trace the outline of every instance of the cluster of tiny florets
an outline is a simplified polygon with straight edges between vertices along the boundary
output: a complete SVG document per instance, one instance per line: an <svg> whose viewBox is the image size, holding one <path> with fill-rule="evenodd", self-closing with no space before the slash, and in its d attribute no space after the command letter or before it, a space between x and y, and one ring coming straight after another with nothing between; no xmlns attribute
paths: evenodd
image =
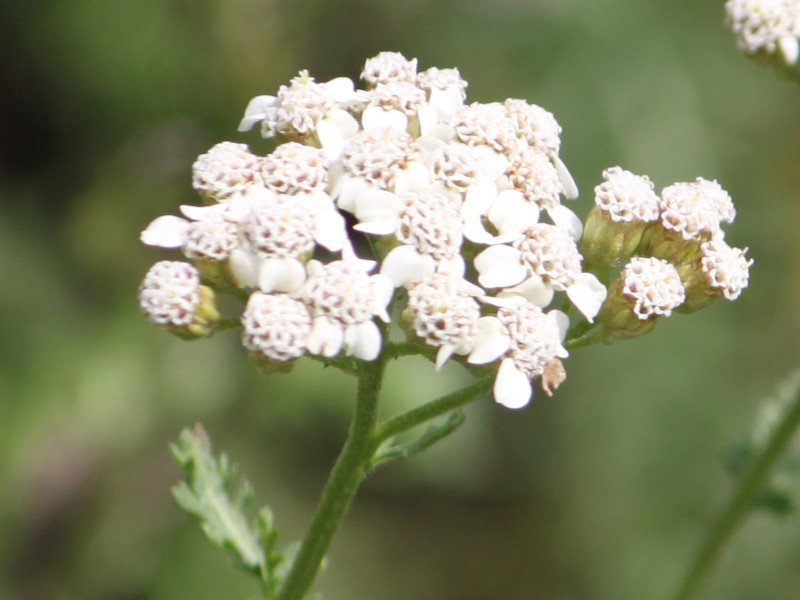
<svg viewBox="0 0 800 600"><path fill-rule="evenodd" d="M800 3L796 0L728 0L725 5L727 26L735 33L739 48L751 57L780 68L792 67L797 64L800 53Z"/></svg>
<svg viewBox="0 0 800 600"><path fill-rule="evenodd" d="M745 258L745 250L729 247L724 240L723 224L733 222L736 213L731 197L717 182L699 178L692 182L680 182L667 186L657 196L650 178L632 173L617 166L603 171L604 182L595 188L595 206L587 218L585 232L581 247L586 263L603 268L623 266L618 280L611 287L611 297L605 306L600 320L607 333L607 341L638 335L651 329L656 318L669 315L675 310L690 312L703 307L719 296L734 300L747 285L751 260Z"/></svg>
<svg viewBox="0 0 800 600"><path fill-rule="evenodd" d="M146 245L180 250L190 262L157 262L140 289L140 306L151 321L191 337L232 325L218 319L214 293L230 293L245 302L240 319L243 345L263 362L287 366L306 354L331 362L342 355L369 362L382 355L393 314L409 337L440 369L451 357L477 369L496 368L495 400L509 407L523 407L532 396L531 379L540 378L548 395L564 380L565 338L570 325L566 314L549 306L555 300L591 325L606 300L607 288L587 267L579 244L584 224L561 200L577 197L577 187L560 157L561 128L551 112L518 98L487 104L465 102L467 83L456 69L418 69L417 63L396 52L384 52L366 61L361 74L364 90L345 77L319 83L305 70L274 94L254 97L247 106L238 130L257 129L278 144L268 156L255 155L244 143L221 142L199 157L192 167L192 182L204 205L181 207L181 216L159 216L140 235ZM668 197L654 208L636 208L636 198L653 191L647 179L621 175L612 169L603 193L605 207L623 221L682 212L684 193L673 209ZM710 285L722 286L729 298L746 285L746 277L730 273L730 266L747 260L711 245L697 262L708 265ZM732 206L706 182L698 180L695 190L721 220L732 219ZM669 218L662 226L699 235L703 243L719 237L706 222Z"/></svg>

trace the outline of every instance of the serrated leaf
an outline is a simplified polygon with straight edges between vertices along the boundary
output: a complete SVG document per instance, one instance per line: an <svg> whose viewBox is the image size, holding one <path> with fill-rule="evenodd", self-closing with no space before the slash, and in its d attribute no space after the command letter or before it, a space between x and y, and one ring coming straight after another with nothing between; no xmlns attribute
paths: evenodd
<svg viewBox="0 0 800 600"><path fill-rule="evenodd" d="M207 433L199 424L192 429L182 431L178 443L171 447L173 455L187 474L187 481L177 484L173 489L173 495L179 506L199 519L201 527L210 541L232 553L241 565L261 577L265 562L260 533L247 516L252 499L252 490L249 484L240 477L235 466L230 464L225 454L215 460Z"/></svg>

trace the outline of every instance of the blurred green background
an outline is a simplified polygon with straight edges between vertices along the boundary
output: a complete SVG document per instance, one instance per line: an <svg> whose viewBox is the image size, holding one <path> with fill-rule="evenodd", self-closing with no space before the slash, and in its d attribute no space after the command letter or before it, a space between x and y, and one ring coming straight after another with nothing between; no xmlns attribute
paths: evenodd
<svg viewBox="0 0 800 600"><path fill-rule="evenodd" d="M525 98L554 112L564 129L562 155L583 191L575 210L585 216L603 168L617 165L651 177L658 188L699 176L719 180L734 198L739 216L725 237L755 258L750 287L736 303L721 301L701 313L672 317L643 339L577 351L566 364L570 378L553 400L541 397L523 412L509 412L484 399L469 408L465 428L426 454L388 467L367 482L333 546L319 586L328 600L657 600L671 593L708 523L732 490L722 459L750 427L758 403L800 359L800 237L800 90L742 57L723 25L723 2L606 0L444 0L198 0L10 0L0 10L0 435L0 600L194 600L252 598L258 587L205 540L195 522L174 507L169 488L182 477L167 449L182 428L200 420L215 441L251 477L259 502L273 506L285 542L301 536L346 431L354 381L302 360L292 375L262 378L248 362L235 333L187 344L151 327L138 311L135 289L152 261L175 256L139 245L138 234L153 217L197 201L190 185L190 163L219 140L246 142L258 153L269 147L257 135L234 130L249 98L272 92L305 67L321 82L341 74L357 78L364 60L382 50L398 50L428 66L459 67L473 102ZM800 532L797 519L755 514L734 540L701 597L712 600L800 598ZM429 364L408 359L391 365L384 410L394 412L469 380L456 365L437 376Z"/></svg>

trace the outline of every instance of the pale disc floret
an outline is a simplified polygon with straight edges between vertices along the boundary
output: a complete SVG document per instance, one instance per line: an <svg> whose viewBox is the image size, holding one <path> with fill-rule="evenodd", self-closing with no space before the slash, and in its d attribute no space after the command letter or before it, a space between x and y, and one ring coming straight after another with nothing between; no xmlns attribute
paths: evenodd
<svg viewBox="0 0 800 600"><path fill-rule="evenodd" d="M520 253L521 260L531 273L539 276L556 291L565 291L572 283L574 279L581 271L582 258L575 242L568 234L556 226L545 223L537 223L529 228L512 244Z"/></svg>
<svg viewBox="0 0 800 600"><path fill-rule="evenodd" d="M214 146L207 152L199 156L192 166L192 184L195 190L210 200L221 202L229 199L235 195L241 193L249 187L263 185L261 173L261 158L250 152L247 145L231 142L220 142Z"/></svg>
<svg viewBox="0 0 800 600"><path fill-rule="evenodd" d="M658 315L669 316L673 310L682 304L685 299L685 291L678 272L674 266L665 260L655 258L635 257L624 267L622 275L623 284L622 293L634 302L633 311L641 321Z"/></svg>
<svg viewBox="0 0 800 600"><path fill-rule="evenodd" d="M509 166L506 174L512 186L523 193L528 201L534 203L541 209L551 209L560 204L560 195L563 190L558 172L551 159L546 153L537 147L529 146L522 146L511 153Z"/></svg>
<svg viewBox="0 0 800 600"><path fill-rule="evenodd" d="M429 255L437 262L452 260L459 254L463 240L463 226L460 216L459 207L450 197L443 194L429 193L410 193L401 195L403 205L396 234L399 241L413 246L421 253Z"/></svg>
<svg viewBox="0 0 800 600"><path fill-rule="evenodd" d="M647 176L639 176L618 166L609 168L603 171L604 182L595 187L595 204L615 222L649 222L657 220L659 216L659 199L654 190L654 185Z"/></svg>
<svg viewBox="0 0 800 600"><path fill-rule="evenodd" d="M359 178L370 184L383 189L389 189L393 187L395 177L411 162L417 159L421 150L408 133L394 130L365 130L350 139L344 147L341 158L341 162L346 172L353 177Z"/></svg>
<svg viewBox="0 0 800 600"><path fill-rule="evenodd" d="M761 52L772 54L780 53L784 62L789 65L795 64L800 54L798 43L798 35L800 31L800 8L795 0L729 0L726 4L726 24L736 35L739 48L750 55Z"/></svg>
<svg viewBox="0 0 800 600"><path fill-rule="evenodd" d="M481 316L480 307L474 296L482 295L483 291L460 277L441 273L435 273L429 277L411 284L408 289L408 301L406 313L415 334L428 345L438 349L435 366L440 369L454 353L464 355L471 351L477 330L477 322Z"/></svg>
<svg viewBox="0 0 800 600"><path fill-rule="evenodd" d="M720 185L716 180L707 180L699 176L693 184L697 190L699 194L703 196L704 200L712 209L721 223L732 223L736 216L736 212L731 196Z"/></svg>
<svg viewBox="0 0 800 600"><path fill-rule="evenodd" d="M314 214L304 204L289 196L280 196L272 200L256 201L251 208L251 214L246 223L246 237L256 251L263 256L300 258L312 251L314 246Z"/></svg>
<svg viewBox="0 0 800 600"><path fill-rule="evenodd" d="M736 215L729 195L716 182L698 178L695 182L672 184L662 190L660 204L661 221L665 229L676 231L686 240L694 239L705 233L713 237L719 232L721 222L731 222Z"/></svg>
<svg viewBox="0 0 800 600"><path fill-rule="evenodd" d="M496 102L487 104L474 103L464 107L452 118L451 122L458 140L472 146L485 145L497 152L503 153L514 149L517 145L516 129L514 123L507 115L502 104Z"/></svg>
<svg viewBox="0 0 800 600"><path fill-rule="evenodd" d="M326 155L321 149L296 142L290 142L280 145L270 154L263 158L262 176L266 187L278 193L287 194L309 193L316 191L325 191L328 183L328 177L326 165Z"/></svg>
<svg viewBox="0 0 800 600"><path fill-rule="evenodd" d="M504 103L505 110L515 125L519 136L523 139L532 147L536 148L551 157L558 156L561 143L560 137L562 129L552 113L537 105L533 105L522 99L507 99Z"/></svg>
<svg viewBox="0 0 800 600"><path fill-rule="evenodd" d="M187 231L186 241L183 247L183 252L188 258L221 262L227 260L235 249L239 247L241 241L237 225L219 216L209 218L190 222Z"/></svg>
<svg viewBox="0 0 800 600"><path fill-rule="evenodd" d="M257 352L269 359L281 362L297 359L305 354L307 348L312 326L312 319L306 304L285 294L268 294L254 291L250 296L245 310L241 318L243 329L243 345L253 352Z"/></svg>
<svg viewBox="0 0 800 600"><path fill-rule="evenodd" d="M444 183L446 187L460 193L464 193L476 185L482 173L480 161L480 154L472 147L458 143L442 144L432 152L432 171L435 179Z"/></svg>
<svg viewBox="0 0 800 600"><path fill-rule="evenodd" d="M180 261L165 261L156 262L147 273L139 290L140 307L150 321L157 325L179 327L186 327L192 324L202 300L200 290L201 280L199 270L191 264Z"/></svg>
<svg viewBox="0 0 800 600"><path fill-rule="evenodd" d="M729 300L734 300L738 298L744 288L748 287L749 277L749 267L753 264L753 260L745 257L746 249L742 249L731 247L721 239L704 243L701 247L702 257L701 262L703 270L711 287L721 290L724 296Z"/></svg>
<svg viewBox="0 0 800 600"><path fill-rule="evenodd" d="M371 88L379 84L398 80L413 83L417 75L417 59L408 60L401 53L397 52L385 51L367 60L360 75L361 79Z"/></svg>
<svg viewBox="0 0 800 600"><path fill-rule="evenodd" d="M328 357L336 356L343 350L347 354L363 360L374 360L380 353L382 342L380 330L372 319L375 315L385 322L389 322L387 307L394 289L390 280L382 275L369 275L364 261L340 260L325 264L312 259L308 264L309 278L299 294L309 306L314 320L308 346L309 352Z"/></svg>

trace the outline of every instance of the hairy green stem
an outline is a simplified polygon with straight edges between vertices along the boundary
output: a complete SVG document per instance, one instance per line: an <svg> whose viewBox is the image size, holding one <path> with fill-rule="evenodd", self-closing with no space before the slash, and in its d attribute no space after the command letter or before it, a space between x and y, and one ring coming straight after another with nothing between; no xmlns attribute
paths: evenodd
<svg viewBox="0 0 800 600"><path fill-rule="evenodd" d="M786 408L778 425L774 428L760 453L755 457L749 469L741 479L738 487L724 511L710 529L687 573L677 594L673 596L674 600L690 600L719 558L723 548L741 522L752 508L758 495L767 481L772 469L785 450L800 424L800 394L795 390L794 399Z"/></svg>
<svg viewBox="0 0 800 600"><path fill-rule="evenodd" d="M366 467L372 453L371 441L377 418L377 403L386 362L383 357L374 362L364 364L359 376L356 404L347 440L326 484L314 518L286 577L283 581L276 596L276 600L302 600L307 594L313 583L323 559L338 527L349 508L358 487L366 475Z"/></svg>

